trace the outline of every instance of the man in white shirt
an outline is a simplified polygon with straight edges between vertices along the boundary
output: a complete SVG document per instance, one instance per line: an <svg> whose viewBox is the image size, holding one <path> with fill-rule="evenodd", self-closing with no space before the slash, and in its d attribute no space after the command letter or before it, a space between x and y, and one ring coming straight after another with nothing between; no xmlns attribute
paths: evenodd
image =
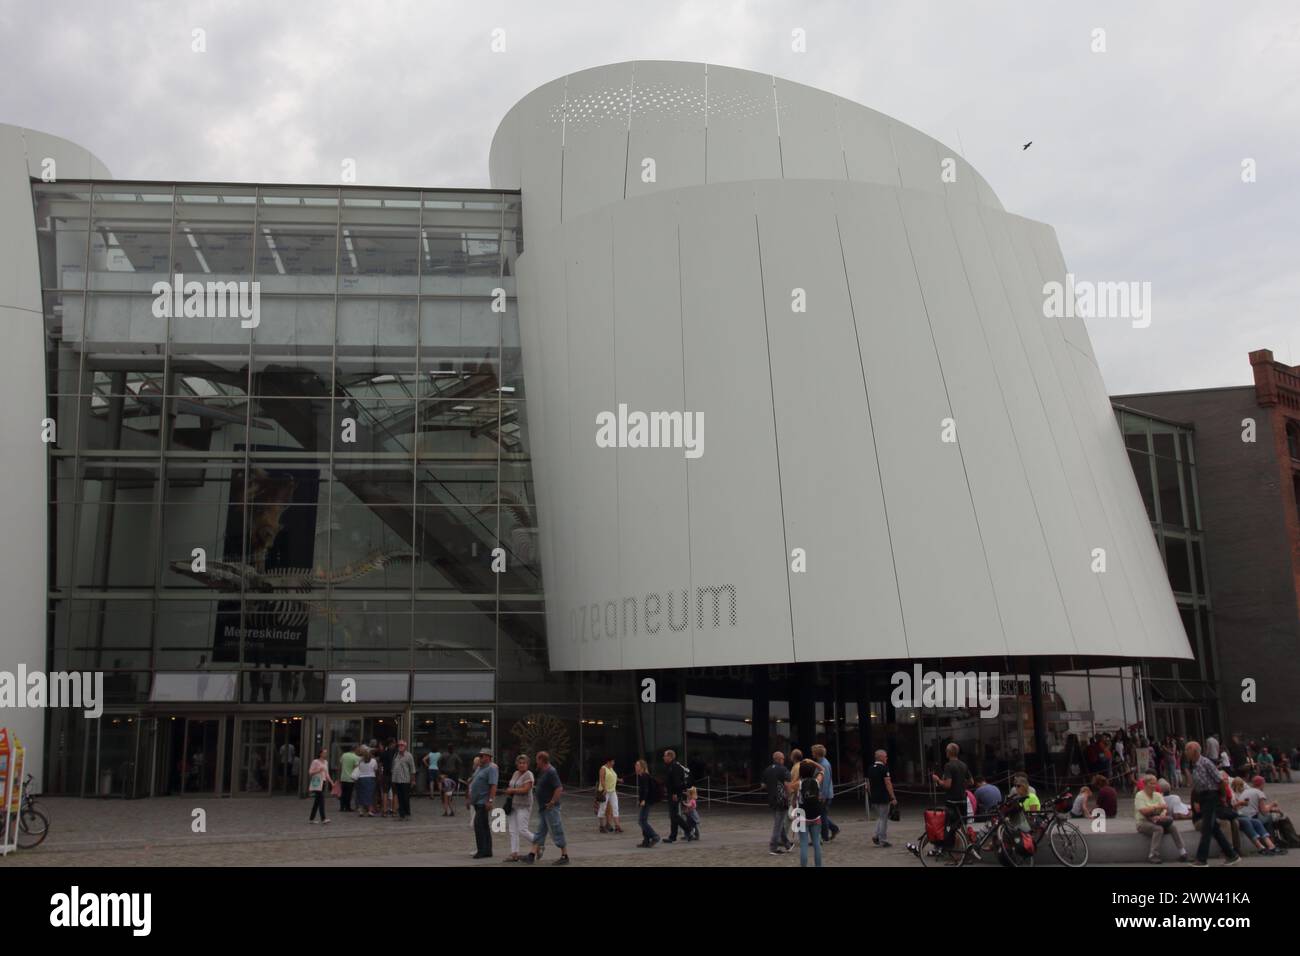
<svg viewBox="0 0 1300 956"><path fill-rule="evenodd" d="M1212 734L1205 740L1204 753L1211 761L1219 762L1220 746L1217 737Z"/></svg>

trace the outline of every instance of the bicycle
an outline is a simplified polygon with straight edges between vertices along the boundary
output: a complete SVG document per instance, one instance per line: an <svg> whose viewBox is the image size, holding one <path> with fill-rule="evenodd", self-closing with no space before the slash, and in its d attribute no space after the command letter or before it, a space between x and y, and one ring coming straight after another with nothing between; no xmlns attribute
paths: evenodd
<svg viewBox="0 0 1300 956"><path fill-rule="evenodd" d="M1001 861L1007 865L1020 865L1014 853L1013 840L1020 838L1009 821L1021 798L1013 795L994 810L982 830L977 833L949 811L948 832L943 843L935 844L926 832L914 843L906 843L906 848L915 855L922 864L939 863L943 865L960 867L983 859L982 853L995 849Z"/></svg>
<svg viewBox="0 0 1300 956"><path fill-rule="evenodd" d="M17 846L21 849L30 849L39 845L47 837L50 824L45 814L36 808L36 796L31 792L32 774L27 774L24 783L24 796L18 818L19 827L17 837ZM10 814L4 813L4 823L0 825L0 834L4 834L7 830Z"/></svg>
<svg viewBox="0 0 1300 956"><path fill-rule="evenodd" d="M1040 845L1043 838L1047 837L1052 853L1061 864L1070 867L1081 867L1087 864L1090 852L1083 832L1069 820L1067 815L1074 797L1073 793L1067 789L1053 798L1051 809L1028 812L1031 823L1031 834L1035 845Z"/></svg>
<svg viewBox="0 0 1300 956"><path fill-rule="evenodd" d="M906 844L906 849L914 854L923 865L928 865L927 860L937 865L962 866L969 850L969 840L964 826L949 813L947 820L948 824L945 842L937 844L930 840L928 832L924 832L915 843L910 842ZM951 844L947 841L951 836Z"/></svg>

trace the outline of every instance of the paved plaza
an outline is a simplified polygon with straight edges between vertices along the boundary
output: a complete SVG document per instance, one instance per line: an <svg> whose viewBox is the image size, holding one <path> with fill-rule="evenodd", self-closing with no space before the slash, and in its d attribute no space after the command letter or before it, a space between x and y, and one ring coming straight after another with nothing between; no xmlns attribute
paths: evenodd
<svg viewBox="0 0 1300 956"><path fill-rule="evenodd" d="M173 797L131 801L44 797L39 802L52 821L51 834L41 847L8 856L0 866L274 866L278 865L397 866L516 866L502 862L509 854L508 834L494 834L494 858L475 862L471 815L460 805L454 818L443 818L440 804L422 797L413 801L413 819L367 818L337 812L337 801L332 801L329 825L308 824L309 800L283 797L199 798ZM635 814L623 816L623 834L598 834L590 794L573 793L563 802L564 822L574 866L722 866L797 867L797 853L773 857L766 852L771 816L762 806L701 805L703 840L640 850ZM920 834L924 796L904 802L903 821L891 824L891 848L878 850L869 843L875 825L866 821L862 804L846 798L836 800L834 817L843 831L825 850L825 866L920 866L903 845ZM1120 816L1108 822L1108 835L1096 837L1138 840L1131 817L1131 797L1121 795ZM1293 819L1300 818L1300 784L1280 784L1266 788ZM1259 857L1246 848L1242 867L1300 866L1300 850L1280 857ZM667 834L667 812L660 804L652 811L652 822L663 837ZM191 832L194 809L206 811L207 833ZM1197 834L1187 829L1183 838L1193 850ZM542 866L559 854L549 845Z"/></svg>

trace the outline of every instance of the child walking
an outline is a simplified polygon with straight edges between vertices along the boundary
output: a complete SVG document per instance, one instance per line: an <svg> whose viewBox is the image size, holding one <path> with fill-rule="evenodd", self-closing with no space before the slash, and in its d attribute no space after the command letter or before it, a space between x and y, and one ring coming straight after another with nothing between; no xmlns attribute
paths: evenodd
<svg viewBox="0 0 1300 956"><path fill-rule="evenodd" d="M688 825L686 836L687 841L700 840L700 816L698 810L698 792L696 787L692 786L687 790L687 797L683 805L683 815Z"/></svg>

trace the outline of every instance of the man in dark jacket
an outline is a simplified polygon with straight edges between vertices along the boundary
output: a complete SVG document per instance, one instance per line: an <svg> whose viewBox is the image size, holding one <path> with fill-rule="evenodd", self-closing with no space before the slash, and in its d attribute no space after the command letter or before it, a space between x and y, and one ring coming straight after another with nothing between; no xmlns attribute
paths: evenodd
<svg viewBox="0 0 1300 956"><path fill-rule="evenodd" d="M657 799L657 782L651 773L646 762L638 759L636 766L637 770L638 800L638 821L644 838L638 846L644 848L651 848L662 840L655 831L649 821L649 809Z"/></svg>
<svg viewBox="0 0 1300 956"><path fill-rule="evenodd" d="M773 753L773 763L764 771L762 778L767 794L769 808L773 815L773 826L769 844L769 854L779 855L791 849L793 845L786 831L786 826L789 798L789 783L791 779L791 772L785 765L785 755L778 751Z"/></svg>
<svg viewBox="0 0 1300 956"><path fill-rule="evenodd" d="M689 831L689 827L681 816L681 806L686 797L688 772L676 759L675 751L666 749L663 759L666 767L665 782L668 799L667 804L670 821L670 836L662 842L669 843L676 843L679 827L684 831Z"/></svg>

